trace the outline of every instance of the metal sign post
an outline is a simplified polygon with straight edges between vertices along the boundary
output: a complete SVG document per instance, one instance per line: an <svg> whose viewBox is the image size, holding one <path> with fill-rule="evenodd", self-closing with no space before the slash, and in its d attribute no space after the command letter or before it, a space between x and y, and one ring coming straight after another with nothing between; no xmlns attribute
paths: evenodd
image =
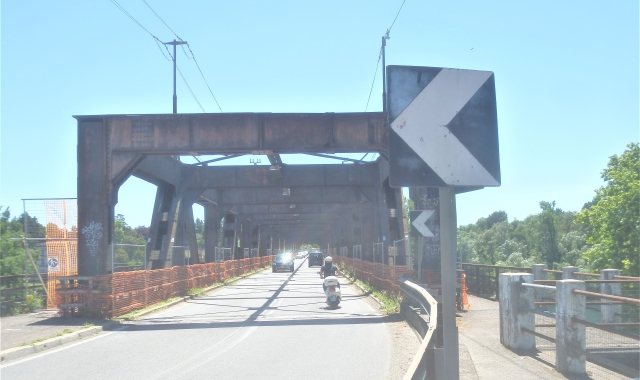
<svg viewBox="0 0 640 380"><path fill-rule="evenodd" d="M456 213L455 189L451 187L439 187L440 205L440 226L441 248L441 273L442 289L443 319L443 332L444 364L445 374L444 378L454 380L459 379L458 331L457 331L455 310L456 298L456 234L457 230Z"/></svg>
<svg viewBox="0 0 640 380"><path fill-rule="evenodd" d="M419 233L418 264L419 271L418 278L422 282L422 260L424 239L433 239L433 244L427 240L427 251L436 258L439 250L442 287L443 325L443 360L438 360L438 365L442 366L443 376L437 375L436 379L459 380L457 328L455 324L456 286L456 217L455 194L501 184L495 82L493 73L488 71L466 70L436 67L389 66L387 76L389 82L387 107L389 118L389 184L393 187L437 187L439 191L439 231L430 228L428 222L431 218L426 209L412 219L411 228Z"/></svg>

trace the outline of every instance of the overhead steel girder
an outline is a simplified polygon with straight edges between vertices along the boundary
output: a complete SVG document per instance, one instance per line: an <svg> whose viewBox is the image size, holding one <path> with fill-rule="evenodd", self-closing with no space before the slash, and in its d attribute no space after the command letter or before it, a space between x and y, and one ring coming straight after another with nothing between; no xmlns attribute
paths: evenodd
<svg viewBox="0 0 640 380"><path fill-rule="evenodd" d="M323 204L319 203L313 204L295 204L275 204L271 205L267 204L257 205L234 205L231 210L239 214L253 215L264 214L283 214L287 215L302 214L342 213L345 211L345 205L341 204Z"/></svg>
<svg viewBox="0 0 640 380"><path fill-rule="evenodd" d="M265 221L272 221L295 220L331 220L329 221L343 220L346 216L340 214L336 215L326 214L254 214L247 218L253 223L259 223Z"/></svg>
<svg viewBox="0 0 640 380"><path fill-rule="evenodd" d="M269 166L260 165L236 166L219 166L203 167L182 164L178 161L169 157L155 156L149 156L142 160L135 169L133 175L152 183L166 182L176 186L179 184L188 188L200 188L204 189L225 188L313 187L377 186L377 178L379 170L377 162L359 164L339 165L283 165L280 171L283 176L279 177Z"/></svg>
<svg viewBox="0 0 640 380"><path fill-rule="evenodd" d="M113 152L165 155L197 155L247 153L261 154L361 152L385 152L388 148L388 140L385 113L324 113L320 114L302 113L285 114L269 113L223 113L219 114L177 114L131 115L75 116L81 129L85 123L99 123L108 131L107 135L109 150Z"/></svg>

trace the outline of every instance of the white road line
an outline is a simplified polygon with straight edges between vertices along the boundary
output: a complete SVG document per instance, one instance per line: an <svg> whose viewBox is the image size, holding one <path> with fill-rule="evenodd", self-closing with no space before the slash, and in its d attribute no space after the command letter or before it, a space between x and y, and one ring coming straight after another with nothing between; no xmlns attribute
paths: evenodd
<svg viewBox="0 0 640 380"><path fill-rule="evenodd" d="M46 356L52 354L84 344L106 337L115 333L115 332L125 330L129 326L123 326L118 328L117 328L110 332L103 332L93 337L86 339L82 339L76 342L70 344L66 344L56 348L48 349L40 353L35 354L31 355L26 358L10 362L10 363L0 365L0 369L9 367L18 364L26 362Z"/></svg>

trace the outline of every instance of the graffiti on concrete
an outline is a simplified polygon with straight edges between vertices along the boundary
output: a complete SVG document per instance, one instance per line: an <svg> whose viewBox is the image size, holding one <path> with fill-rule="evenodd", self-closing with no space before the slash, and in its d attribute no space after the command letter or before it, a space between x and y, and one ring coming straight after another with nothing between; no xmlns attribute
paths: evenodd
<svg viewBox="0 0 640 380"><path fill-rule="evenodd" d="M98 245L99 241L103 236L102 227L101 223L97 223L93 221L87 226L82 229L82 233L86 239L86 243L92 256L96 255L98 251Z"/></svg>

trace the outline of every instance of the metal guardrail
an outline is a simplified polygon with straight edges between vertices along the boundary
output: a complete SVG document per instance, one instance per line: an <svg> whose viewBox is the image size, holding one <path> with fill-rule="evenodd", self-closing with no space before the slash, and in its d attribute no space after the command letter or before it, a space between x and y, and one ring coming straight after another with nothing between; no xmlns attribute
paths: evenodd
<svg viewBox="0 0 640 380"><path fill-rule="evenodd" d="M399 280L401 284L401 290L409 297L417 302L420 306L429 316L429 327L418 351L414 357L403 379L410 380L423 379L426 374L426 366L420 365L425 355L427 348L430 343L437 325L438 306L436 301L425 289L403 277Z"/></svg>

